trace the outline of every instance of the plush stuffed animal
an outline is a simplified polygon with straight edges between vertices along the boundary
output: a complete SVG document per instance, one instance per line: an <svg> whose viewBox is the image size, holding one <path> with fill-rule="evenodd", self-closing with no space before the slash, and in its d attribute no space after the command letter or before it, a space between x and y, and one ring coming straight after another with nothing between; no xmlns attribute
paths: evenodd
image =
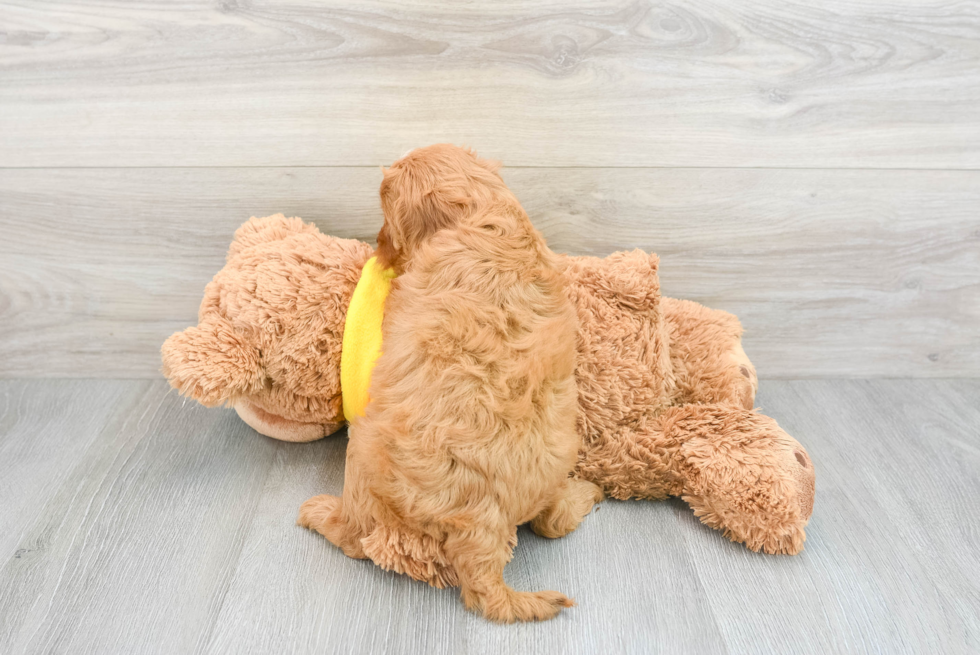
<svg viewBox="0 0 980 655"><path fill-rule="evenodd" d="M656 499L680 495L704 523L756 551L796 554L802 548L814 498L814 468L804 448L770 418L752 409L758 378L740 344L741 326L732 314L660 295L657 256L637 250L603 257L562 257L567 291L579 317L577 380L579 391L578 425L582 444L575 474L599 485L610 497ZM372 279L359 286L364 266L374 252L367 243L322 235L314 225L280 215L248 220L236 233L224 267L207 287L199 312L199 324L171 336L162 347L163 371L174 388L208 406L230 403L245 422L264 435L286 441L311 441L331 434L346 425L341 367L344 344L348 309L356 288L375 286ZM434 564L415 562L394 543L390 551L373 557L377 563L441 586L445 583ZM362 333L361 327L349 329L347 340Z"/></svg>

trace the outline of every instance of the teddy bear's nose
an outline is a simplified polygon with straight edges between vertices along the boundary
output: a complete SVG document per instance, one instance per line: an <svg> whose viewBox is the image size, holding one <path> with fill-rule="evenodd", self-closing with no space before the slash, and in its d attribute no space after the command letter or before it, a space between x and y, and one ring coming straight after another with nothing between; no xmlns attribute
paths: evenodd
<svg viewBox="0 0 980 655"><path fill-rule="evenodd" d="M815 491L815 473L814 468L805 450L801 448L793 451L793 455L801 467L794 471L794 476L798 484L798 498L803 517L808 521L812 514Z"/></svg>

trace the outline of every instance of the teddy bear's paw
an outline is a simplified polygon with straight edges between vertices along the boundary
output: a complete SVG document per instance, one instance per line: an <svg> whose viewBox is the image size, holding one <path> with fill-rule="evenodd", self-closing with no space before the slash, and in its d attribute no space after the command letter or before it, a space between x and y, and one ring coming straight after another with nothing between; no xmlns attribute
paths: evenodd
<svg viewBox="0 0 980 655"><path fill-rule="evenodd" d="M758 378L754 367L745 352L739 340L731 354L732 365L737 369L738 375L733 377L736 381L733 396L744 409L751 410L754 406L754 402L758 389Z"/></svg>
<svg viewBox="0 0 980 655"><path fill-rule="evenodd" d="M685 464L686 482L683 497L706 525L722 531L729 539L743 543L752 550L773 553L795 554L802 550L805 539L805 528L812 513L815 488L814 466L802 445L778 427L774 420L758 413L744 410L731 410L722 417L715 417L716 429L704 432L690 439L681 449Z"/></svg>
<svg viewBox="0 0 980 655"><path fill-rule="evenodd" d="M798 514L791 513L780 516L768 516L763 513L758 513L734 510L730 507L718 507L716 503L698 497L684 496L698 518L710 527L721 531L725 537L736 543L742 543L752 551L770 554L797 554L803 550L805 539L805 528L807 521Z"/></svg>

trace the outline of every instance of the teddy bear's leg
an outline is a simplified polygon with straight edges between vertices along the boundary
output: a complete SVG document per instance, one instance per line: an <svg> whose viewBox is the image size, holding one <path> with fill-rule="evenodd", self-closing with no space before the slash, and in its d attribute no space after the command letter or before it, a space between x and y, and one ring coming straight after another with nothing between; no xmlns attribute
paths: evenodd
<svg viewBox="0 0 980 655"><path fill-rule="evenodd" d="M727 405L687 405L668 409L660 417L663 432L679 445L676 468L683 480L682 496L705 524L722 531L730 540L742 542L753 551L794 554L802 550L805 539L804 529L812 513L815 488L814 467L805 449L772 419L757 412Z"/></svg>
<svg viewBox="0 0 980 655"><path fill-rule="evenodd" d="M624 426L586 438L580 451L575 474L598 485L607 496L622 500L636 498L657 500L680 494L683 489L683 481L680 473L676 468L680 443L662 432L660 423L654 416L645 417L636 425Z"/></svg>
<svg viewBox="0 0 980 655"><path fill-rule="evenodd" d="M591 510L595 503L600 502L603 498L602 490L595 484L577 477L566 478L565 484L553 503L544 511L531 521L531 528L538 535L549 538L558 538L566 535L573 531Z"/></svg>
<svg viewBox="0 0 980 655"><path fill-rule="evenodd" d="M677 389L676 403L717 403L730 402L747 409L752 409L758 386L756 371L741 345L742 328L737 318L728 312L708 308L691 301L662 297L661 306L670 337L671 358Z"/></svg>
<svg viewBox="0 0 980 655"><path fill-rule="evenodd" d="M670 408L635 425L588 438L580 452L576 474L599 485L607 495L620 499L638 498L661 499L671 496L683 496L701 520L733 540L745 543L751 549L774 553L797 553L803 546L805 526L812 511L814 492L814 469L804 448L767 416L726 403L714 405L691 404Z"/></svg>

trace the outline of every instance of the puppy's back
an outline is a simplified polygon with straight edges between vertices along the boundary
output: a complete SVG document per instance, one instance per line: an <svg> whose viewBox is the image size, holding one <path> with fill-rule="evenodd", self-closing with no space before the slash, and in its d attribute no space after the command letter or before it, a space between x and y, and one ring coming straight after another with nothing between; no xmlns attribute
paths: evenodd
<svg viewBox="0 0 980 655"><path fill-rule="evenodd" d="M553 470L556 457L568 459L566 473L574 464L575 438L576 392L574 383L576 316L563 291L555 257L519 207L494 206L460 227L440 231L418 250L408 271L396 280L386 308L384 351L372 376L371 401L358 433L377 438L375 456L390 477L380 481L403 511L414 511L408 489L423 489L439 497L445 508L458 508L474 497L522 494L533 504L540 486L554 483L541 480L536 467ZM519 502L513 520L521 520L523 508ZM505 480L508 490L493 489Z"/></svg>

